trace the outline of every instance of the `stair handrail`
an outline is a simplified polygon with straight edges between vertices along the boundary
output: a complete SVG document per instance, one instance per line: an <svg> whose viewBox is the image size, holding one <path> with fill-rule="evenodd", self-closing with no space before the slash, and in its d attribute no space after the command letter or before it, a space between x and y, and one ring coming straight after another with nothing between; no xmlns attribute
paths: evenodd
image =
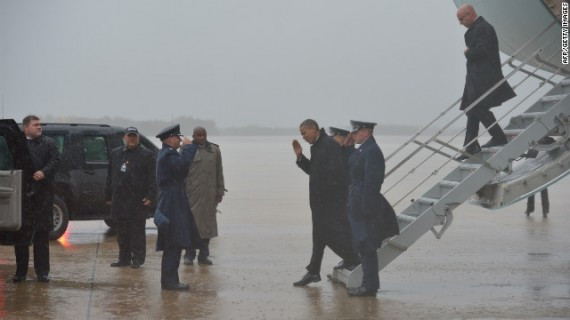
<svg viewBox="0 0 570 320"><path fill-rule="evenodd" d="M517 108L530 97L534 95L545 83L553 78L557 75L563 74L562 69L564 68L559 67L551 76L544 81L535 89L530 93L524 97L521 101L514 106L504 115L498 120L493 123L489 128L496 124L505 117ZM433 171L426 178L421 181L413 188L396 202L391 205L396 206L413 192L426 182L433 176L437 174L439 170L446 166L449 162L453 161L453 158L449 158L439 167ZM432 151L432 154L424 161L417 166L422 164L434 155L438 153ZM528 74L527 77L519 82L516 86L520 85L530 77ZM478 137L473 140L476 140L488 131L487 127ZM451 141L465 130L464 129L448 141L449 142ZM549 60L560 51L556 51L547 61ZM387 191L383 192L386 193L396 185L392 185ZM536 67L534 73L541 68ZM411 169L411 171L415 171L418 167ZM462 152L457 152L455 156L460 154ZM404 179L400 179L397 183L401 182ZM539 66L543 66L542 62ZM444 147L441 145L440 149Z"/></svg>
<svg viewBox="0 0 570 320"><path fill-rule="evenodd" d="M431 121L412 136L409 140L404 143L393 152L385 158L387 162L388 161L397 154L409 144L415 140L419 136L428 128L446 114L462 100L461 97L454 102ZM555 20L544 29L538 33L530 39L518 49L506 60L501 64L501 68L506 65L509 61L513 60L518 53L523 50L529 45L540 37L545 33L553 26L557 24ZM420 151L427 144L432 141L433 137L425 143L419 146L411 155L407 157L398 164L394 169L387 173L386 177L408 160ZM438 130L438 132L433 136L437 136L442 133L442 130ZM494 90L492 87L486 94L490 93L491 89ZM528 61L528 58L525 60Z"/></svg>
<svg viewBox="0 0 570 320"><path fill-rule="evenodd" d="M420 145L418 147L386 173L385 178L389 176L424 148L428 144L432 142L442 133L461 117L463 116L460 114L447 123L443 128L438 130L435 134L426 141ZM524 66L537 54L546 46L541 46L541 48L537 49L534 53L525 59L521 64L493 86L485 92L485 93L463 110L463 113L466 113L489 95L497 88ZM388 156L385 161L387 161L412 142L424 131L448 112L458 103L463 99L460 98L442 112L434 119ZM557 22L552 22L543 30L530 39L505 61L501 64L501 68L511 60L522 50L528 45L540 37L553 26ZM465 148L471 144L467 144Z"/></svg>

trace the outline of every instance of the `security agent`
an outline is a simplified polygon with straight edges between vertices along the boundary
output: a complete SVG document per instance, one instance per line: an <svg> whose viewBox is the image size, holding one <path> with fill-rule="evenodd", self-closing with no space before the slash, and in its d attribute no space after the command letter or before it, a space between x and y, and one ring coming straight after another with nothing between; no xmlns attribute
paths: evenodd
<svg viewBox="0 0 570 320"><path fill-rule="evenodd" d="M118 261L112 263L110 267L119 267L130 266L135 269L139 268L144 264L146 253L146 236L145 231L146 217L151 205L156 200L156 183L154 173L156 163L155 154L140 143L140 138L137 128L128 126L123 137L124 146L118 147L111 151L105 190L106 203L111 206L111 216L116 224L119 253Z"/></svg>
<svg viewBox="0 0 570 320"><path fill-rule="evenodd" d="M184 181L198 148L186 137L181 138L179 124L165 128L156 137L160 139L163 144L157 159L156 178L159 191L157 208L155 216L166 217L169 225L159 227L156 247L157 251L163 251L161 267L161 286L163 290L175 290L180 291L189 290L189 285L180 283L178 272L182 249L188 247L200 240L187 198ZM181 153L177 151L182 141Z"/></svg>
<svg viewBox="0 0 570 320"><path fill-rule="evenodd" d="M394 210L380 192L385 174L385 161L381 150L372 135L375 123L351 120L352 132L356 144L360 145L353 153L348 161L350 180L348 196L348 217L351 225L353 241L362 259L363 280L360 287L348 291L349 296L376 296L379 284L377 249L381 246L382 241L399 233L399 228Z"/></svg>

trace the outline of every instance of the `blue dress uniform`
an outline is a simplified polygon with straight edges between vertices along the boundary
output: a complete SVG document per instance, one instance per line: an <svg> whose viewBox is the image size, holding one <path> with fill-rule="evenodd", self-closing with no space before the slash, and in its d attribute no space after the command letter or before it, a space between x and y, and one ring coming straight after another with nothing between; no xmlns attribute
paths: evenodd
<svg viewBox="0 0 570 320"><path fill-rule="evenodd" d="M385 173L385 162L383 154L372 135L360 147L353 152L348 161L350 180L348 200L348 215L351 225L354 244L362 257L363 279L360 294L354 295L375 295L379 287L378 262L376 251L381 245L382 241L399 233L399 228L394 210L380 192ZM374 124L364 123L373 127Z"/></svg>
<svg viewBox="0 0 570 320"><path fill-rule="evenodd" d="M185 178L196 153L198 147L192 144L183 146L180 153L169 145L163 144L157 158L156 177L159 190L157 209L170 220L167 230L159 229L156 247L157 251L163 251L161 270L161 285L163 289L178 289L180 285L178 273L182 249L188 247L195 241L199 241L199 236L185 190ZM162 140L170 135L179 134L179 125L167 128L157 136Z"/></svg>

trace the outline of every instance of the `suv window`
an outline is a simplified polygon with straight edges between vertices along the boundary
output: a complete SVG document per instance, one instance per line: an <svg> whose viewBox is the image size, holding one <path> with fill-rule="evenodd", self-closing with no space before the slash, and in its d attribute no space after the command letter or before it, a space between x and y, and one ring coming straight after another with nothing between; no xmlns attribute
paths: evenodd
<svg viewBox="0 0 570 320"><path fill-rule="evenodd" d="M108 154L105 137L101 136L83 136L83 141L85 156L85 162L103 162L108 161Z"/></svg>
<svg viewBox="0 0 570 320"><path fill-rule="evenodd" d="M14 165L13 156L5 139L3 136L0 136L0 170L9 170L14 169Z"/></svg>
<svg viewBox="0 0 570 320"><path fill-rule="evenodd" d="M65 138L65 135L63 134L50 134L49 137L53 139L57 146L59 151L60 155L63 154Z"/></svg>

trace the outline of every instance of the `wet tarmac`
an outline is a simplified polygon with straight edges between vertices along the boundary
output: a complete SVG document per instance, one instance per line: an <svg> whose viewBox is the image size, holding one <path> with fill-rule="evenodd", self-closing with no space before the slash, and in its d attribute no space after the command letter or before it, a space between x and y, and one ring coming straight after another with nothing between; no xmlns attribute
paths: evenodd
<svg viewBox="0 0 570 320"><path fill-rule="evenodd" d="M570 198L567 194L570 178L550 188L551 214L545 220L541 215L539 197L536 204L539 211L528 218L524 214L524 205L520 203L498 211L491 211L465 204L455 210L455 221L440 241L428 233L380 273L381 290L376 298L348 298L344 286L327 280L326 275L339 260L328 248L323 262L322 281L303 288L292 287L292 283L303 275L310 256L311 231L308 201L307 178L294 166L289 142L283 150L277 148L272 156L283 161L281 171L261 160L253 160L243 142L237 150L227 145L224 150L226 177L230 191L221 206L219 215L220 237L213 239L211 245L213 266L180 266L181 280L191 285L190 292L163 292L160 287L160 252L154 252L156 232L151 220L147 220L147 260L142 269L110 268L118 255L116 240L102 221L72 222L64 238L51 243L51 282L37 283L32 266L26 282L15 284L11 280L16 267L12 247L0 247L0 319L475 319L570 319ZM261 140L251 142L251 148L272 148Z"/></svg>

